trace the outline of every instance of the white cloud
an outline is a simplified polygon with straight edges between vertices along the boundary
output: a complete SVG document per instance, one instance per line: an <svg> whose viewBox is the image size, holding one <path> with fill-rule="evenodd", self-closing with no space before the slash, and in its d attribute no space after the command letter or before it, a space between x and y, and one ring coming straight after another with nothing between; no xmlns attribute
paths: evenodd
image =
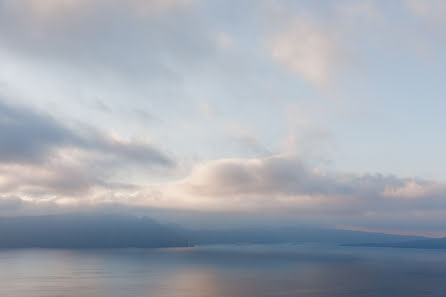
<svg viewBox="0 0 446 297"><path fill-rule="evenodd" d="M321 86L327 84L334 74L336 68L341 61L341 52L333 32L324 26L313 21L299 18L295 18L269 39L269 45L272 58L281 64L289 70L295 73L304 79L316 85Z"/></svg>
<svg viewBox="0 0 446 297"><path fill-rule="evenodd" d="M418 199L427 197L431 197L435 195L444 195L446 192L446 185L431 181L428 182L415 179L406 179L402 185L396 186L387 186L382 194L387 197L399 198L408 199Z"/></svg>
<svg viewBox="0 0 446 297"><path fill-rule="evenodd" d="M151 206L183 209L257 212L261 213L278 212L285 213L291 211L297 213L310 212L319 216L346 214L353 216L359 213L373 213L389 215L393 211L406 210L417 210L437 208L446 208L446 203L441 200L446 194L446 185L432 181L415 178L405 178L375 174L361 174L329 171L301 160L294 155L277 155L272 157L248 159L225 159L209 161L196 165L188 177L182 180L141 189L141 195L148 199L141 199ZM157 199L153 200L152 193L157 193ZM408 197L412 199L394 199Z"/></svg>
<svg viewBox="0 0 446 297"><path fill-rule="evenodd" d="M446 185L430 180L415 178L406 178L376 174L360 174L337 171L329 171L317 166L311 165L293 155L276 155L268 158L243 159L239 158L214 160L196 164L189 174L184 179L149 185L130 185L99 182L88 184L98 176L94 170L88 170L81 164L65 161L63 166L56 163L41 169L28 165L20 167L0 167L1 187L5 200L0 202L0 212L18 213L26 211L30 213L85 210L115 206L121 209L157 210L176 213L191 214L198 213L219 214L226 213L233 216L255 221L265 217L273 218L276 223L296 220L333 225L366 226L372 228L411 230L412 217L416 215L416 221L420 231L426 226L438 229L441 216L446 212ZM15 185L8 184L8 179L17 181ZM89 190L85 192L78 192L83 187ZM89 172L90 176L82 176L83 172Z"/></svg>

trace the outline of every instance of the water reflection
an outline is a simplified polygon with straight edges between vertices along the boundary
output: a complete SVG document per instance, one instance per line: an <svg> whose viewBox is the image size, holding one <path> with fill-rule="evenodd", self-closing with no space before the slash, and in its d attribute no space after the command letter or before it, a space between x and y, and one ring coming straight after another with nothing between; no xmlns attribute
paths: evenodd
<svg viewBox="0 0 446 297"><path fill-rule="evenodd" d="M178 249L69 250L0 250L0 296L54 297L58 296L75 297L82 296L105 297L164 297L216 297L241 296L245 297L288 296L318 297L347 296L406 296L446 296L446 251L436 251L360 248L332 247L296 245L298 246L221 246Z"/></svg>

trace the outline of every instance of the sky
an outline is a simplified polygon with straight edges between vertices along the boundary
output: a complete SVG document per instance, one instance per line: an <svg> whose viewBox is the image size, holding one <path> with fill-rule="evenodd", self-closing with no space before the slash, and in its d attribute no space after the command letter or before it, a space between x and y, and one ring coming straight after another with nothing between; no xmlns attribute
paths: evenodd
<svg viewBox="0 0 446 297"><path fill-rule="evenodd" d="M352 1L217 0L0 0L0 215L28 215L85 211L98 211L142 214L188 226L305 225L406 234L445 236L444 219L446 212L446 139L443 135L446 86L444 82L446 63L446 2L441 0Z"/></svg>

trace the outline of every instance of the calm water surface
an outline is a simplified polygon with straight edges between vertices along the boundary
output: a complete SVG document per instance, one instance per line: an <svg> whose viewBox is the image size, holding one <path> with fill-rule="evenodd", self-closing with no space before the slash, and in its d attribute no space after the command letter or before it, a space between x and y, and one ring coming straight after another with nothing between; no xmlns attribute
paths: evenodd
<svg viewBox="0 0 446 297"><path fill-rule="evenodd" d="M329 297L335 296L344 297L374 296L379 297L446 296L446 251L432 250L371 248L354 248L331 246L303 245L269 246L220 246L168 249L74 250L26 249L16 250L0 250L0 296L5 297L142 297L148 296L159 297L252 297L274 296Z"/></svg>

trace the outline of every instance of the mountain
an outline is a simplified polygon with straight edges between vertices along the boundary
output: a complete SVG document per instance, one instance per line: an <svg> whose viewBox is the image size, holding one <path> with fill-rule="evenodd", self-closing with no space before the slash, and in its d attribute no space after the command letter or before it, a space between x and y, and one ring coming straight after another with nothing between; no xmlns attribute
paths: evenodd
<svg viewBox="0 0 446 297"><path fill-rule="evenodd" d="M376 244L388 245L410 241L416 241L425 238L410 236L401 236L377 233L344 230L313 228L308 227L266 228L209 229L187 229L174 225L161 224L149 218L122 215L78 214L11 217L0 217L0 248L26 248L30 247L49 248L127 248L131 247L144 248L173 247L183 247L191 245L218 244L269 244L292 243L303 243L360 244L366 242L372 242Z"/></svg>
<svg viewBox="0 0 446 297"><path fill-rule="evenodd" d="M381 247L404 248L408 248L431 249L446 249L446 238L439 238L438 239L434 239L412 240L400 242L382 243L366 243L352 244L348 244L348 246L372 247Z"/></svg>
<svg viewBox="0 0 446 297"><path fill-rule="evenodd" d="M188 246L188 241L178 230L169 226L160 224L148 218L140 218L131 216L113 215L71 215L26 216L20 217L0 217L0 248L23 248L28 247L51 248L115 248L138 247L146 248L161 247Z"/></svg>
<svg viewBox="0 0 446 297"><path fill-rule="evenodd" d="M187 233L191 243L196 244L231 244L246 243L263 244L286 243L307 243L312 242L316 243L353 244L357 244L365 242L390 243L400 242L423 239L425 237L395 235L347 230L329 229L305 227L283 227L281 228L248 228L217 230L213 229L195 230L189 230Z"/></svg>

